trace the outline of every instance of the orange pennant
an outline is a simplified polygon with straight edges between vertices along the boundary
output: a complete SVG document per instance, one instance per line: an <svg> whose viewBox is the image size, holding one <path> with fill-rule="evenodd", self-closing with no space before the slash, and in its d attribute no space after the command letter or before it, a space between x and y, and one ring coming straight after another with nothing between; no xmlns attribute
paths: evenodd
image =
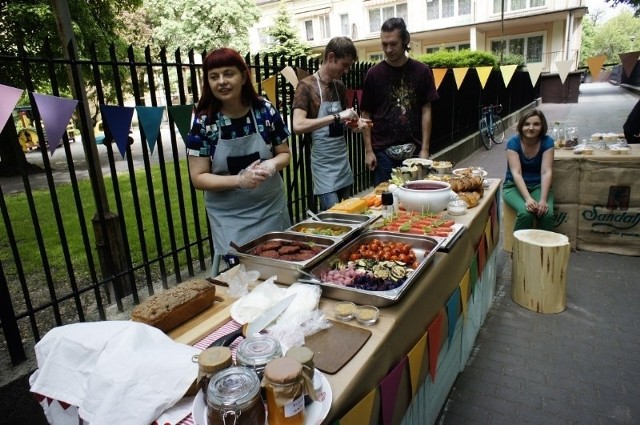
<svg viewBox="0 0 640 425"><path fill-rule="evenodd" d="M438 89L444 78L448 69L446 68L436 68L432 69L434 77L436 90L437 89Z"/></svg>
<svg viewBox="0 0 640 425"><path fill-rule="evenodd" d="M459 89L467 73L469 68L467 67L463 67L465 68L455 68L453 69L455 81L456 81L457 87Z"/></svg>
<svg viewBox="0 0 640 425"><path fill-rule="evenodd" d="M470 296L470 274L469 270L467 270L461 281L459 285L460 289L462 304L462 308L463 316L466 320L467 308L468 303Z"/></svg>
<svg viewBox="0 0 640 425"><path fill-rule="evenodd" d="M366 396L344 416L340 420L340 425L352 425L369 424L371 420L373 406L377 390L377 388L375 388Z"/></svg>
<svg viewBox="0 0 640 425"><path fill-rule="evenodd" d="M587 59L586 62L588 66L591 75L592 81L596 81L606 60L606 55L598 55L600 56L595 56Z"/></svg>
<svg viewBox="0 0 640 425"><path fill-rule="evenodd" d="M262 81L262 86L265 93L270 102L274 104L276 103L276 76L272 76Z"/></svg>
<svg viewBox="0 0 640 425"><path fill-rule="evenodd" d="M481 87L484 89L493 68L492 66L486 66L482 67L476 67L477 74L481 84Z"/></svg>
<svg viewBox="0 0 640 425"><path fill-rule="evenodd" d="M517 65L501 65L500 68L502 75L505 87L509 87L508 86L517 68Z"/></svg>
<svg viewBox="0 0 640 425"><path fill-rule="evenodd" d="M619 54L620 59L622 63L625 74L628 78L630 76L640 56L640 51L635 51L631 52Z"/></svg>

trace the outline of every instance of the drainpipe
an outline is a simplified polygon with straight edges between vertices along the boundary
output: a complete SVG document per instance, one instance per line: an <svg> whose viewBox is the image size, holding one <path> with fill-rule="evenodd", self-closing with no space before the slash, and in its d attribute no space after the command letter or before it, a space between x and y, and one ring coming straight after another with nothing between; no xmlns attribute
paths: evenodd
<svg viewBox="0 0 640 425"><path fill-rule="evenodd" d="M564 58L565 60L569 60L570 49L571 43L571 38L573 23L573 11L571 10L567 16L566 29L566 41Z"/></svg>

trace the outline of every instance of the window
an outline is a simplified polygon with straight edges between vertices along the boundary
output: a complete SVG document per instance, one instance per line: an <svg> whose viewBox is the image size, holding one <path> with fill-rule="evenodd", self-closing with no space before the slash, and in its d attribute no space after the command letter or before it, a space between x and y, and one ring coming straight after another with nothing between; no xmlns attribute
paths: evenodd
<svg viewBox="0 0 640 425"><path fill-rule="evenodd" d="M425 53L429 54L430 53L434 53L440 50L452 51L469 50L470 48L470 43L463 43L459 44L450 44L435 46L429 46L424 49Z"/></svg>
<svg viewBox="0 0 640 425"><path fill-rule="evenodd" d="M443 18L450 18L456 16L469 15L471 12L471 0L427 0L427 20L435 20Z"/></svg>
<svg viewBox="0 0 640 425"><path fill-rule="evenodd" d="M542 62L544 38L543 35L533 35L531 36L513 38L502 41L491 41L491 51L495 54L499 55L501 51L501 43L505 48L506 53L522 55L527 63L532 62Z"/></svg>
<svg viewBox="0 0 640 425"><path fill-rule="evenodd" d="M319 17L321 39L327 39L331 37L330 26L330 22L329 15L323 15Z"/></svg>
<svg viewBox="0 0 640 425"><path fill-rule="evenodd" d="M408 24L408 12L406 3L402 3L394 6L389 6L378 8L372 8L368 10L369 18L369 32L379 32L383 22L392 17L399 17L404 19Z"/></svg>
<svg viewBox="0 0 640 425"><path fill-rule="evenodd" d="M542 60L543 40L543 36L536 36L527 38L527 62L541 62Z"/></svg>
<svg viewBox="0 0 640 425"><path fill-rule="evenodd" d="M260 44L261 46L265 46L269 45L272 41L272 37L268 34L269 28L262 28L258 30Z"/></svg>
<svg viewBox="0 0 640 425"><path fill-rule="evenodd" d="M440 48L438 47L428 47L427 46L426 51L427 54L434 53L440 50Z"/></svg>
<svg viewBox="0 0 640 425"><path fill-rule="evenodd" d="M504 0L504 5L505 9L504 12L516 11L520 11L529 8L534 8L538 7L545 6L546 0ZM493 14L499 14L502 12L502 8L503 0L493 0Z"/></svg>
<svg viewBox="0 0 640 425"><path fill-rule="evenodd" d="M374 62L378 62L382 61L384 57L383 54L384 53L374 53L369 55L369 61Z"/></svg>
<svg viewBox="0 0 640 425"><path fill-rule="evenodd" d="M524 56L524 38L516 38L518 39L513 39L509 40L508 45L509 53Z"/></svg>
<svg viewBox="0 0 640 425"><path fill-rule="evenodd" d="M341 35L344 36L349 36L349 31L350 27L349 22L349 18L348 14L342 14L338 17L340 17L340 21Z"/></svg>
<svg viewBox="0 0 640 425"><path fill-rule="evenodd" d="M470 43L463 43L458 45L458 50L470 50Z"/></svg>
<svg viewBox="0 0 640 425"><path fill-rule="evenodd" d="M518 10L525 9L527 5L527 0L510 0L510 10L515 11L513 10Z"/></svg>
<svg viewBox="0 0 640 425"><path fill-rule="evenodd" d="M306 38L307 41L312 41L314 40L313 29L313 21L311 20L308 20L304 21L305 28Z"/></svg>

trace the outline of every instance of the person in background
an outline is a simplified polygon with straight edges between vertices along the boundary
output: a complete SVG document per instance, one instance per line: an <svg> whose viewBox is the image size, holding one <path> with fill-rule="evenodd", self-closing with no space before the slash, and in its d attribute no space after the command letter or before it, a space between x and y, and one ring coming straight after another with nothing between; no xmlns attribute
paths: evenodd
<svg viewBox="0 0 640 425"><path fill-rule="evenodd" d="M298 83L293 102L293 129L296 134L311 133L312 142L311 155L311 164L313 183L313 193L319 197L321 210L325 210L350 196L353 182L353 175L348 156L348 152L344 133L346 124L354 131L361 131L367 125L352 108L346 109L346 89L340 78L348 73L351 66L357 58L357 51L352 41L346 37L335 37L330 40L325 49L323 62L318 71Z"/></svg>
<svg viewBox="0 0 640 425"><path fill-rule="evenodd" d="M392 169L402 165L402 161L417 153L420 158L428 158L432 124L431 103L438 98L432 71L428 66L407 56L410 45L410 35L402 18L393 17L384 22L381 28L381 42L385 57L383 61L370 68L366 75L363 87L361 111L363 118L372 120L373 126L364 130L365 152L365 161L368 168L374 171L374 185L390 179Z"/></svg>
<svg viewBox="0 0 640 425"><path fill-rule="evenodd" d="M258 96L253 86L249 69L243 59L236 51L229 48L220 48L209 53L203 63L203 72L206 79L202 88L202 95L196 107L195 117L187 142L187 151L190 176L193 186L203 191L216 254L225 255L225 260L233 265L234 255L229 255L231 242L241 245L270 231L280 231L290 226L283 180L278 172L290 163L290 153L287 141L290 134L279 113L270 102Z"/></svg>
<svg viewBox="0 0 640 425"><path fill-rule="evenodd" d="M624 133L627 143L640 143L640 101L638 101L628 116L623 126Z"/></svg>
<svg viewBox="0 0 640 425"><path fill-rule="evenodd" d="M552 170L554 158L554 139L547 135L548 125L542 110L533 109L524 114L517 125L517 134L510 138L506 146L507 166L505 181L503 185L503 201L517 213L513 230L528 229L534 228L534 219L538 221L538 229L552 231L554 226L554 199L551 186L552 180Z"/></svg>

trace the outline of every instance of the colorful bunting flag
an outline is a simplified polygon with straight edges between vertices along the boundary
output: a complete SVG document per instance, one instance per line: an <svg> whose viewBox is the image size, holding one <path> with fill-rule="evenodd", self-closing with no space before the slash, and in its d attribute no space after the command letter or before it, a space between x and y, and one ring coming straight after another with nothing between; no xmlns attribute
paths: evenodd
<svg viewBox="0 0 640 425"><path fill-rule="evenodd" d="M600 55L592 57L586 59L586 61L593 81L596 82L601 71L601 69L604 64L606 60L606 55Z"/></svg>
<svg viewBox="0 0 640 425"><path fill-rule="evenodd" d="M464 67L462 68L454 68L453 70L454 76L458 90L460 87L467 73L469 68L468 67Z"/></svg>
<svg viewBox="0 0 640 425"><path fill-rule="evenodd" d="M352 89L346 89L346 94L345 92L346 100L346 107L349 108L353 107L353 103L355 95L356 95L356 91Z"/></svg>
<svg viewBox="0 0 640 425"><path fill-rule="evenodd" d="M486 66L482 67L476 67L477 74L481 84L481 87L484 89L493 68L492 66Z"/></svg>
<svg viewBox="0 0 640 425"><path fill-rule="evenodd" d="M0 132L1 132L11 116L11 114L22 94L24 90L0 84Z"/></svg>
<svg viewBox="0 0 640 425"><path fill-rule="evenodd" d="M60 144L62 138L66 131L67 126L74 112L78 102L76 99L70 99L53 96L34 93L34 99L43 122L45 132L50 153L52 155Z"/></svg>
<svg viewBox="0 0 640 425"><path fill-rule="evenodd" d="M167 109L170 116L173 120L178 129L179 132L182 137L184 143L186 144L190 128L191 128L194 104L188 104L186 105L167 106Z"/></svg>
<svg viewBox="0 0 640 425"><path fill-rule="evenodd" d="M469 278L471 285L471 292L475 297L475 288L477 284L478 280L478 253L476 250L474 254L472 257L471 266L470 264L469 273Z"/></svg>
<svg viewBox="0 0 640 425"><path fill-rule="evenodd" d="M421 381L420 377L422 373L424 363L428 358L425 354L427 339L427 333L425 333L407 355L409 366L410 379L412 392L412 398L417 392Z"/></svg>
<svg viewBox="0 0 640 425"><path fill-rule="evenodd" d="M558 71L559 76L561 80L562 84L564 84L567 77L571 69L573 62L572 60L564 60L560 61L555 61L555 65Z"/></svg>
<svg viewBox="0 0 640 425"><path fill-rule="evenodd" d="M469 278L470 274L468 269L461 280L459 285L460 289L462 306L462 311L465 321L466 319L467 312L469 297L470 299L470 285Z"/></svg>
<svg viewBox="0 0 640 425"><path fill-rule="evenodd" d="M131 125L134 109L133 107L129 107L114 105L100 105L101 112L105 126L107 130L105 133L112 138L115 142L123 159L128 145L129 131Z"/></svg>
<svg viewBox="0 0 640 425"><path fill-rule="evenodd" d="M298 80L299 81L311 75L309 72L304 69L300 67L296 67L296 73Z"/></svg>
<svg viewBox="0 0 640 425"><path fill-rule="evenodd" d="M492 235L491 221L489 218L485 226L485 239L487 247L487 251L486 249L487 254L491 253L493 250L494 242L493 244Z"/></svg>
<svg viewBox="0 0 640 425"><path fill-rule="evenodd" d="M138 115L138 118L151 153L153 153L157 141L164 112L164 107L142 106L136 106L136 111Z"/></svg>
<svg viewBox="0 0 640 425"><path fill-rule="evenodd" d="M436 89L438 89L444 78L446 74L448 69L446 68L433 68L432 70L433 72L435 84Z"/></svg>
<svg viewBox="0 0 640 425"><path fill-rule="evenodd" d="M460 286L456 287L456 288L446 304L446 308L448 320L448 341L449 347L452 342L459 314L458 313L460 309Z"/></svg>
<svg viewBox="0 0 640 425"><path fill-rule="evenodd" d="M500 68L502 75L505 87L509 87L508 86L517 68L517 65L501 65Z"/></svg>
<svg viewBox="0 0 640 425"><path fill-rule="evenodd" d="M380 383L382 416L382 425L391 425L393 421L394 411L400 382L407 363L407 359L405 356Z"/></svg>
<svg viewBox="0 0 640 425"><path fill-rule="evenodd" d="M367 425L371 423L372 412L377 390L377 388L375 388L366 396L344 416L340 420L340 425Z"/></svg>
<svg viewBox="0 0 640 425"><path fill-rule="evenodd" d="M276 77L275 75L266 79L261 82L262 87L267 97L271 103L276 104L277 100L276 93Z"/></svg>
<svg viewBox="0 0 640 425"><path fill-rule="evenodd" d="M544 66L544 64L540 62L538 63L527 63L527 68L531 82L533 87L535 87L538 79Z"/></svg>
<svg viewBox="0 0 640 425"><path fill-rule="evenodd" d="M440 347L442 328L442 323L444 319L444 311L441 309L428 328L428 343L429 365L429 371L432 381L435 382L437 368L438 358Z"/></svg>
<svg viewBox="0 0 640 425"><path fill-rule="evenodd" d="M640 51L635 51L631 52L619 54L619 57L622 63L625 74L628 78L630 76L637 63L638 59L640 56Z"/></svg>
<svg viewBox="0 0 640 425"><path fill-rule="evenodd" d="M487 254L486 239L483 233L478 244L477 250L478 254L478 277L481 281L484 269L487 259Z"/></svg>
<svg viewBox="0 0 640 425"><path fill-rule="evenodd" d="M363 90L356 90L356 98L358 102L358 107L361 107L362 101L361 103L362 95Z"/></svg>
<svg viewBox="0 0 640 425"><path fill-rule="evenodd" d="M292 85L294 89L297 87L298 82L298 78L296 72L293 67L289 66L283 68L280 72L283 76L287 82L288 82Z"/></svg>

